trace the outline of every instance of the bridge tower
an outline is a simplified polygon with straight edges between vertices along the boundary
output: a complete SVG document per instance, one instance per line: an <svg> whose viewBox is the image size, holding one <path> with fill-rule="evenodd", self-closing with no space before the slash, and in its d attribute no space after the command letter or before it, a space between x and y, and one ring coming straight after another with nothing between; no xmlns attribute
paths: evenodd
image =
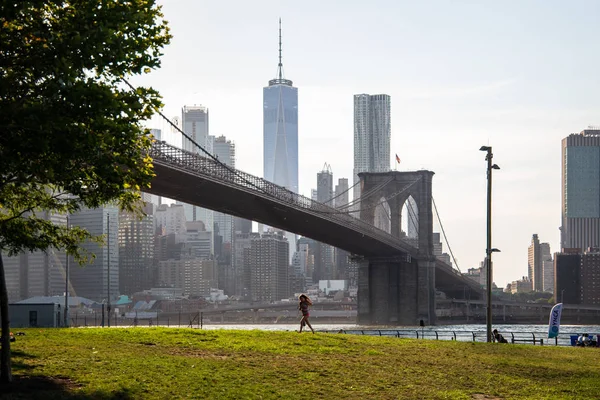
<svg viewBox="0 0 600 400"><path fill-rule="evenodd" d="M433 247L432 179L434 174L431 170L410 171L412 172L394 171L382 173L360 173L361 196L360 207L360 219L374 225L376 207L386 201L389 208L390 234L401 239L407 239L401 228L402 217L409 219L410 215L402 216L403 206L408 203L411 196L417 206L417 210L412 212L418 216L418 240L406 240L415 247L412 251L392 257L371 257L363 259L359 264L358 295L358 323L363 324L404 325L418 325L422 319L426 325L435 325L435 259Z"/></svg>

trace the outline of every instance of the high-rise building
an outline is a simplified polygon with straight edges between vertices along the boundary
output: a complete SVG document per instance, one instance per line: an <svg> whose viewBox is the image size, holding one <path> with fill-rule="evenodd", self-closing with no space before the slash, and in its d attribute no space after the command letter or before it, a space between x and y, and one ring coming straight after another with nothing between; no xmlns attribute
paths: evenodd
<svg viewBox="0 0 600 400"><path fill-rule="evenodd" d="M234 229L235 233L242 233L247 234L251 232L252 230L252 221L242 218L238 217L234 217Z"/></svg>
<svg viewBox="0 0 600 400"><path fill-rule="evenodd" d="M270 80L267 87L263 87L263 165L264 179L286 188L295 193L299 192L298 179L298 89L294 87L292 81L284 78L282 58L281 33L281 19L279 25L279 60L276 78ZM296 235L292 233L285 233L288 240L290 258L296 248Z"/></svg>
<svg viewBox="0 0 600 400"><path fill-rule="evenodd" d="M302 271L306 278L306 283L309 287L313 283L312 278L314 274L315 260L315 256L319 242L309 238L305 237L301 237L298 241L298 251L300 254L300 262Z"/></svg>
<svg viewBox="0 0 600 400"><path fill-rule="evenodd" d="M145 203L151 205L151 210L153 210L157 207L162 204L162 197L160 196L155 195L143 192L141 192L141 200Z"/></svg>
<svg viewBox="0 0 600 400"><path fill-rule="evenodd" d="M317 282L321 280L327 280L334 279L334 248L328 244L318 243L315 254L313 278L313 282ZM325 164L323 170L317 174L317 201L324 204L333 205L333 176L330 165Z"/></svg>
<svg viewBox="0 0 600 400"><path fill-rule="evenodd" d="M543 291L543 283L542 262L539 239L537 234L534 234L532 238L531 243L528 249L528 279L532 282L532 286L534 291Z"/></svg>
<svg viewBox="0 0 600 400"><path fill-rule="evenodd" d="M212 154L214 145L214 137L209 135L209 111L206 106L184 106L182 110L182 129L194 142L184 137L182 140L182 149L207 157L206 153L200 149L197 145L201 146L206 151ZM184 205L186 221L202 221L207 229L212 232L214 221L214 211L184 203L176 202Z"/></svg>
<svg viewBox="0 0 600 400"><path fill-rule="evenodd" d="M220 136L214 139L214 156L226 165L232 168L235 168L235 144L232 142L227 140L225 136ZM223 243L233 243L234 226L234 216L219 212L214 212L214 221L218 226L220 235L222 236Z"/></svg>
<svg viewBox="0 0 600 400"><path fill-rule="evenodd" d="M333 279L344 280L350 281L351 275L351 269L352 261L349 257L350 253L344 250L335 247L334 252L334 270ZM334 190L333 208L340 208L349 204L349 186L347 178L339 178Z"/></svg>
<svg viewBox="0 0 600 400"><path fill-rule="evenodd" d="M325 163L322 171L317 174L317 200L318 202L332 206L333 204L333 176L331 166Z"/></svg>
<svg viewBox="0 0 600 400"><path fill-rule="evenodd" d="M200 221L188 221L186 225L185 243L181 251L181 259L190 259L197 258L203 260L212 259L213 255L210 249L214 248L213 243L214 238L211 231L206 231L204 224Z"/></svg>
<svg viewBox="0 0 600 400"><path fill-rule="evenodd" d="M540 242L537 234L533 234L531 243L528 249L528 277L532 284L532 291L553 291L554 267L550 268L550 264L552 264L552 257L549 244Z"/></svg>
<svg viewBox="0 0 600 400"><path fill-rule="evenodd" d="M154 219L155 229L163 235L174 234L183 234L187 231L186 225L185 210L183 204L170 204L172 205L163 204L158 206L154 214Z"/></svg>
<svg viewBox="0 0 600 400"><path fill-rule="evenodd" d="M215 238L214 243L215 256L218 264L218 288L223 290L227 295L235 295L236 285L236 272L233 267L232 257L233 245L235 238L235 232L234 221L235 217L221 212L214 212L214 234ZM213 139L213 154L219 161L232 168L235 168L235 144L222 135Z"/></svg>
<svg viewBox="0 0 600 400"><path fill-rule="evenodd" d="M210 289L216 287L215 260L203 260L195 258L196 259L187 259L160 261L159 266L159 284L163 286L183 289L185 295L193 297L207 297L210 293Z"/></svg>
<svg viewBox="0 0 600 400"><path fill-rule="evenodd" d="M155 235L153 208L151 204L147 204L144 208L144 216L140 218L139 216L129 212L123 211L119 213L119 229L118 233L119 247L119 284L120 293L130 295L152 287L154 280L152 266L153 267Z"/></svg>
<svg viewBox="0 0 600 400"><path fill-rule="evenodd" d="M579 134L572 134L562 140L562 207L561 248L577 248L583 251L591 247L600 247L600 127L590 127Z"/></svg>
<svg viewBox="0 0 600 400"><path fill-rule="evenodd" d="M263 133L264 179L285 187L298 194L298 89L294 87L292 81L284 78L281 50L281 22L280 20L279 51L279 60L277 77L269 81L269 85L263 89L263 114L264 128Z"/></svg>
<svg viewBox="0 0 600 400"><path fill-rule="evenodd" d="M181 121L182 125L182 129L193 141L193 142L184 137L182 140L182 149L205 156L204 152L195 145L197 144L205 149L208 147L209 125L209 111L207 107L193 105L195 106L184 106L182 109L182 117Z"/></svg>
<svg viewBox="0 0 600 400"><path fill-rule="evenodd" d="M558 301L568 304L600 305L600 249L596 248L589 248L587 251L583 252L576 248L564 249L562 253L556 253L554 257L555 275L555 284L554 293Z"/></svg>
<svg viewBox="0 0 600 400"><path fill-rule="evenodd" d="M261 301L268 302L277 301L289 297L289 247L285 236L281 233L267 233L258 238L252 238L250 248L245 250L246 255L244 263L247 263L250 274L250 290L251 296L254 301Z"/></svg>
<svg viewBox="0 0 600 400"><path fill-rule="evenodd" d="M36 296L53 296L63 294L65 289L65 273L66 253L52 248L45 252L40 251L30 252L24 252L15 256L9 257L3 253L4 269L9 301L17 301ZM62 214L52 214L44 211L36 213L38 217L51 221L55 224L65 226L66 224L66 215Z"/></svg>
<svg viewBox="0 0 600 400"><path fill-rule="evenodd" d="M349 195L348 191L349 187L347 178L339 178L338 183L335 187L334 192L334 196L333 207L338 208L345 206L349 203Z"/></svg>
<svg viewBox="0 0 600 400"><path fill-rule="evenodd" d="M554 288L554 265L551 251L549 243L540 243L540 255L541 259L542 279L542 290L545 292L553 292Z"/></svg>
<svg viewBox="0 0 600 400"><path fill-rule="evenodd" d="M527 293L533 291L533 284L529 277L522 277L522 279L514 281L512 281L510 285L512 294L521 293Z"/></svg>
<svg viewBox="0 0 600 400"><path fill-rule="evenodd" d="M390 170L391 112L390 96L385 94L370 95L366 94L356 94L354 98L354 182L353 200L356 201L360 196L359 174L361 172L386 172ZM356 203L354 207L360 207Z"/></svg>
<svg viewBox="0 0 600 400"><path fill-rule="evenodd" d="M238 231L235 238L232 259L232 263L235 275L235 293L238 295L247 296L250 292L250 265L246 263L246 259L243 252L251 248L251 240L260 238L260 233L254 232L244 232Z"/></svg>
<svg viewBox="0 0 600 400"><path fill-rule="evenodd" d="M84 242L81 246L90 253L95 254L95 258L88 264L81 268L70 268L70 279L73 289L72 295L85 297L95 301L106 301L108 296L108 287L110 278L110 298L115 299L119 294L119 248L118 244L119 224L119 211L117 207L111 206L106 206L94 209L84 209L77 213L70 216L70 222L72 226L78 226L85 229L95 236L105 235L105 245L94 242Z"/></svg>

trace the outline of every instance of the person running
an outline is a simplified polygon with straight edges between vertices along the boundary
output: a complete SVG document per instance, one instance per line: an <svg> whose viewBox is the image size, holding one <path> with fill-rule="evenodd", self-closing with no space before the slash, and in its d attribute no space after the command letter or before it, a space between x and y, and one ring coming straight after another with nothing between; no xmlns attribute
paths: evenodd
<svg viewBox="0 0 600 400"><path fill-rule="evenodd" d="M309 314L308 307L312 305L312 301L305 295L303 294L299 296L299 309L302 313L303 316L300 322L300 328L299 333L301 333L305 325L308 325L314 335L314 330L311 325L309 321Z"/></svg>

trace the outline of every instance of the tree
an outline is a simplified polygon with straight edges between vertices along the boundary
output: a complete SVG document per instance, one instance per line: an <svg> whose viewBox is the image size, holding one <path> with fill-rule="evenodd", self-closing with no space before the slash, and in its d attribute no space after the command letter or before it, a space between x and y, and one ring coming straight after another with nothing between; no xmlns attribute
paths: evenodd
<svg viewBox="0 0 600 400"><path fill-rule="evenodd" d="M152 140L141 124L161 105L158 92L150 88L139 87L132 89L124 85L121 78L145 74L159 67L162 48L169 43L171 37L160 8L153 0L68 0L62 1L20 0L0 2L0 251L13 255L26 251L64 249L82 264L90 257L78 247L82 241L94 238L81 228L66 229L38 216L41 210L57 213L73 213L84 207L94 208L110 202L118 204L124 210L140 212L140 190L149 187L153 174L152 160L146 155ZM0 252L0 299L1 331L0 382L11 382L8 301L2 256Z"/></svg>

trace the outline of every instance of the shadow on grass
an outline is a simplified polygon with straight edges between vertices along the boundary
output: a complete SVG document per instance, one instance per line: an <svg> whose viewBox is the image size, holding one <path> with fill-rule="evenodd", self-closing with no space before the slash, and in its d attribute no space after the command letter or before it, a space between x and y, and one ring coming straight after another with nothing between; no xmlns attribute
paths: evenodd
<svg viewBox="0 0 600 400"><path fill-rule="evenodd" d="M31 376L24 376L18 375L13 377L13 383L6 385L0 384L0 400L35 399L64 399L69 400L104 399L125 400L132 399L135 397L126 389L113 392L98 391L90 393L78 393L79 386L67 378L59 377Z"/></svg>
<svg viewBox="0 0 600 400"><path fill-rule="evenodd" d="M11 363L13 372L22 371L29 371L34 369L34 366L26 364L21 360L32 359L38 358L37 357L24 352L20 350L11 350ZM1 355L1 350L0 353Z"/></svg>

